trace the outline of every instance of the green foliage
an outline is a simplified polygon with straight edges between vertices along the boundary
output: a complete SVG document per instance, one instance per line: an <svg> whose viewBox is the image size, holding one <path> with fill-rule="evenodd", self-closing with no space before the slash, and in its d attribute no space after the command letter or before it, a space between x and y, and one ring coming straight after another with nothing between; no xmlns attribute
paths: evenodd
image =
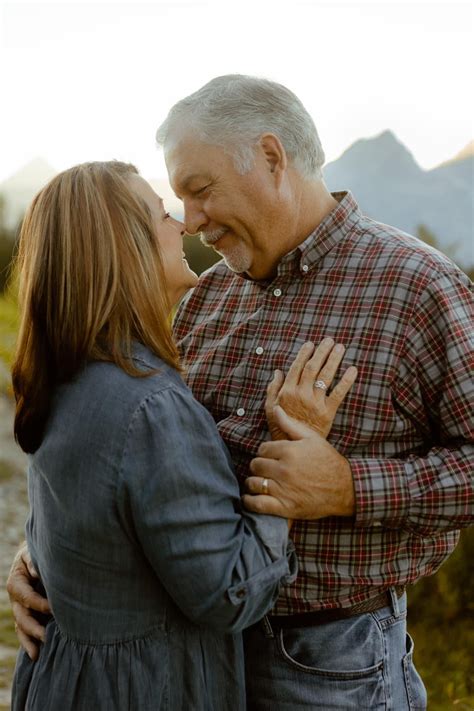
<svg viewBox="0 0 474 711"><path fill-rule="evenodd" d="M184 249L188 263L193 271L194 271L199 275L222 258L211 248L204 246L197 237L184 236Z"/></svg>
<svg viewBox="0 0 474 711"><path fill-rule="evenodd" d="M13 618L10 609L0 609L0 690L10 688L16 661L17 651L19 644L15 632ZM0 711L7 711L11 706L2 705L0 701Z"/></svg>
<svg viewBox="0 0 474 711"><path fill-rule="evenodd" d="M474 615L474 601L472 597L472 592L474 588L474 569L472 565L466 565L466 561L474 561L474 528L463 531L456 549L445 564L437 571L436 575L423 579L412 588L410 594L410 605L412 620L418 612L422 617L439 617L441 606L441 613L445 621L458 618L463 615L469 613ZM431 605L427 605L426 598L431 601Z"/></svg>
<svg viewBox="0 0 474 711"><path fill-rule="evenodd" d="M454 242L445 247L441 248L439 241L435 234L428 228L425 225L421 224L417 227L416 236L426 244L442 252L451 259L456 262L455 255L458 244ZM472 282L474 279L474 266L467 270L463 269Z"/></svg>
<svg viewBox="0 0 474 711"><path fill-rule="evenodd" d="M417 227L416 236L426 244L436 249L444 254L454 261L456 261L455 254L458 247L458 243L454 242L444 247L441 246L438 238L429 228L422 224Z"/></svg>
<svg viewBox="0 0 474 711"><path fill-rule="evenodd" d="M14 230L7 228L4 217L5 209L5 201L2 195L0 195L0 294L4 291L6 287L9 275L10 266L15 248L15 238L16 230Z"/></svg>
<svg viewBox="0 0 474 711"><path fill-rule="evenodd" d="M439 249L439 245L438 240L432 231L431 231L424 225L422 224L417 227L417 237L424 242L430 246L435 247L433 248Z"/></svg>
<svg viewBox="0 0 474 711"><path fill-rule="evenodd" d="M15 633L14 622L11 610L9 608L5 609L0 609L0 642L1 644L14 649L18 649L18 640Z"/></svg>
<svg viewBox="0 0 474 711"><path fill-rule="evenodd" d="M474 665L474 605L472 594L474 587L474 575L472 563L474 552L474 528L462 531L459 544L451 556L435 575L420 580L408 593L409 603L408 626L415 642L415 663L427 687L430 711L444 711L449 708L474 709L474 679L472 672Z"/></svg>
<svg viewBox="0 0 474 711"><path fill-rule="evenodd" d="M6 366L10 366L12 362L15 343L19 325L19 313L16 301L10 293L0 295L0 358Z"/></svg>

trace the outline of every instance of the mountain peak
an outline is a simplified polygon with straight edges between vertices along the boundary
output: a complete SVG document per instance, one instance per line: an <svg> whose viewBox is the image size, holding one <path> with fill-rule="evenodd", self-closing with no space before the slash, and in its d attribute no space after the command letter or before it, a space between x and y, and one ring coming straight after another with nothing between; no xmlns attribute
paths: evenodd
<svg viewBox="0 0 474 711"><path fill-rule="evenodd" d="M38 157L30 161L16 172L0 184L0 193L5 201L4 219L7 226L12 228L17 225L27 206L40 189L50 181L58 173L44 158Z"/></svg>
<svg viewBox="0 0 474 711"><path fill-rule="evenodd" d="M337 163L339 167L344 166L344 171L347 176L356 176L362 170L366 177L371 176L375 179L377 175L389 173L393 176L410 174L414 175L420 173L421 169L416 162L412 154L391 130L387 129L374 136L357 140L346 150L336 162L330 163L324 168L324 174L328 177L333 171L333 166Z"/></svg>
<svg viewBox="0 0 474 711"><path fill-rule="evenodd" d="M38 189L56 175L57 171L42 157L35 157L16 172L0 184L0 189L8 189L19 186L34 186Z"/></svg>
<svg viewBox="0 0 474 711"><path fill-rule="evenodd" d="M386 129L374 136L369 138L363 139L364 140L373 142L377 142L381 144L390 145L402 145L401 143L392 130Z"/></svg>

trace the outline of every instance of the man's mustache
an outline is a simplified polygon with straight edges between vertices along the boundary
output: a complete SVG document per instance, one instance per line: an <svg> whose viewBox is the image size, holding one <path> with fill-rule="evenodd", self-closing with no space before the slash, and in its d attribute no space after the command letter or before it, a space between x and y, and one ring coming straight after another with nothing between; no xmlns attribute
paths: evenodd
<svg viewBox="0 0 474 711"><path fill-rule="evenodd" d="M222 228L224 227L211 231L205 231L201 232L200 239L201 243L206 246L209 247L213 246L226 232L226 228Z"/></svg>

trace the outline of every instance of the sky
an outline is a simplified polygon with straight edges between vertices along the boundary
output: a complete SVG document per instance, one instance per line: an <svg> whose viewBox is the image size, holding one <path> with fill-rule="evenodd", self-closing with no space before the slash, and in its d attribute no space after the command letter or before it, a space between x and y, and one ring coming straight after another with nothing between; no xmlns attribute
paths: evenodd
<svg viewBox="0 0 474 711"><path fill-rule="evenodd" d="M43 156L58 170L86 160L120 159L134 162L148 179L166 175L162 154L155 146L154 133L172 104L215 76L234 72L263 76L285 84L299 96L315 120L328 160L334 160L354 141L391 128L426 170L453 156L474 138L474 103L471 78L474 61L473 3L435 0L386 2L275 0L181 0L137 2L32 2L0 0L0 59L2 100L0 114L0 182L33 158Z"/></svg>

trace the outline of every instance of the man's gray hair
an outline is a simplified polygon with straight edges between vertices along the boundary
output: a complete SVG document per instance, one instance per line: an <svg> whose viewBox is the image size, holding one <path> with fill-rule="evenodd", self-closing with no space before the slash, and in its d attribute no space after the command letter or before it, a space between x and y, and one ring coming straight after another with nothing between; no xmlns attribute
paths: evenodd
<svg viewBox="0 0 474 711"><path fill-rule="evenodd" d="M236 74L221 76L213 79L194 93L175 104L157 131L156 138L159 145L164 145L172 131L177 128L192 131L201 142L224 147L225 151L232 155L236 169L242 174L250 171L254 164L255 157L254 152L260 138L265 133L273 133L278 137L284 147L290 162L305 178L321 178L321 168L326 160L314 122L298 97L282 85L266 79Z"/></svg>

